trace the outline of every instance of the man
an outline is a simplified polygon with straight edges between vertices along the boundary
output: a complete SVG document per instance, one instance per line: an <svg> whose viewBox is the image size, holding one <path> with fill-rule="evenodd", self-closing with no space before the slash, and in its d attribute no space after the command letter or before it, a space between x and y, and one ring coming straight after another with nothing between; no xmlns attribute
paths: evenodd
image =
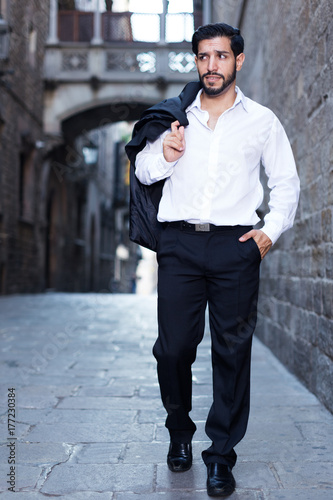
<svg viewBox="0 0 333 500"><path fill-rule="evenodd" d="M167 100L147 112L152 122L139 121L139 151L135 156L135 173L140 185L150 186L163 182L163 189L158 206L157 220L164 226L157 242L158 276L158 312L159 334L153 350L156 359L162 400L167 412L166 426L170 434L170 445L167 460L170 470L176 472L188 470L192 463L191 441L196 427L190 417L192 380L191 366L195 359L197 346L203 338L206 306L208 302L212 345L213 401L206 423L206 432L213 444L201 454L207 468L207 491L209 496L228 496L234 491L235 485L232 469L236 462L235 446L245 435L249 411L251 342L255 325L260 263L282 232L292 226L299 198L299 181L290 145L282 126L272 111L245 97L236 84L236 75L244 63L244 42L239 30L225 24L201 26L193 35L192 43L200 84L195 87L195 94L189 100L189 91L185 89L179 101ZM261 229L252 229L260 220L256 212L263 199L263 190L259 178L260 162L264 165L271 191L268 213ZM156 123L162 123L168 105L172 117L179 116L166 131L156 135ZM173 108L184 106L185 118Z"/></svg>

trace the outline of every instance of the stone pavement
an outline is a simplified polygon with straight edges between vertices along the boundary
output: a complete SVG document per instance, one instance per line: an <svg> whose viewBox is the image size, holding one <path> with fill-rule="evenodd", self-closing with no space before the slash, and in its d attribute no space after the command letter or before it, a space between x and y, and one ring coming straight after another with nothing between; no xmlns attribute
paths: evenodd
<svg viewBox="0 0 333 500"><path fill-rule="evenodd" d="M11 471L17 499L32 500L52 497L68 500L195 500L208 498L205 488L206 472L199 453L208 445L204 430L204 423L211 401L210 344L208 331L199 349L193 372L194 390L192 415L198 427L194 443L194 464L190 471L179 474L170 473L166 464L168 437L164 424L165 414L160 402L154 359L151 353L156 334L156 296L86 294L46 294L0 297L1 375L0 403L1 407L0 500L11 499L13 493L7 490ZM274 357L257 339L254 344L252 379L252 406L248 432L237 448L238 460L234 472L238 487L231 500L327 500L333 498L333 417ZM14 389L16 407L14 436L9 436L7 405L9 387ZM10 472L9 456L17 461Z"/></svg>

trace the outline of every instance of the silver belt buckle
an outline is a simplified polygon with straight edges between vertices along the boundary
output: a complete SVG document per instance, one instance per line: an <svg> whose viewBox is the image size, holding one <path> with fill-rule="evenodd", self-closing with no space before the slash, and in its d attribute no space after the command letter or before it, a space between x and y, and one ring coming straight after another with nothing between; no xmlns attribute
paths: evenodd
<svg viewBox="0 0 333 500"><path fill-rule="evenodd" d="M195 231L208 232L210 231L210 223L205 223L201 224L195 224Z"/></svg>

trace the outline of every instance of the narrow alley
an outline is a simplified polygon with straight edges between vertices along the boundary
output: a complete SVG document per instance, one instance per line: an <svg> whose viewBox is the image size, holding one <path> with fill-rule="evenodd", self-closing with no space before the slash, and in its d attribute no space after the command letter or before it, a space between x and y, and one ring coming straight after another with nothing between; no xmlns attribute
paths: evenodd
<svg viewBox="0 0 333 500"><path fill-rule="evenodd" d="M64 500L165 500L206 499L206 471L200 455L207 443L204 424L211 402L210 342L208 329L199 349L193 372L193 417L198 428L194 438L194 464L190 471L180 474L169 472L167 465L168 433L164 426L165 413L160 401L155 362L151 352L156 336L156 296L50 293L46 294L0 297L1 373L1 432L3 444L0 448L1 500L10 499L15 489L17 499L30 500L54 497ZM238 461L234 470L237 486L231 500L325 500L332 498L333 416L277 360L257 339L254 344L252 374L252 405L248 432L237 448ZM16 409L9 425L8 407ZM10 455L15 458L15 466L8 463Z"/></svg>

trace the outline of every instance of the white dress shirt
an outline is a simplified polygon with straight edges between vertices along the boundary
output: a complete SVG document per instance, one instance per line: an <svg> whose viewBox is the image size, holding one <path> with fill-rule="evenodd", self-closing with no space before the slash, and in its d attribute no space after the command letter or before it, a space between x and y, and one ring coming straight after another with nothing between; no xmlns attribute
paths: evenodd
<svg viewBox="0 0 333 500"><path fill-rule="evenodd" d="M233 105L220 116L214 130L208 127L209 113L201 109L200 91L194 101L186 110L189 125L185 129L185 139L186 145L184 154L177 162L167 162L163 155L163 141L170 129L161 135L156 141L147 143L136 159L136 176L144 184L150 184L166 178L157 217L160 222L183 220L193 223L211 223L215 225L256 225L260 220L256 212L263 200L263 188L260 181L260 163L262 162L268 177L268 186L271 190L269 204L270 212L265 216L262 231L275 243L279 236L293 224L299 196L299 180L291 147L283 127L272 111L248 98L236 87L237 96Z"/></svg>

